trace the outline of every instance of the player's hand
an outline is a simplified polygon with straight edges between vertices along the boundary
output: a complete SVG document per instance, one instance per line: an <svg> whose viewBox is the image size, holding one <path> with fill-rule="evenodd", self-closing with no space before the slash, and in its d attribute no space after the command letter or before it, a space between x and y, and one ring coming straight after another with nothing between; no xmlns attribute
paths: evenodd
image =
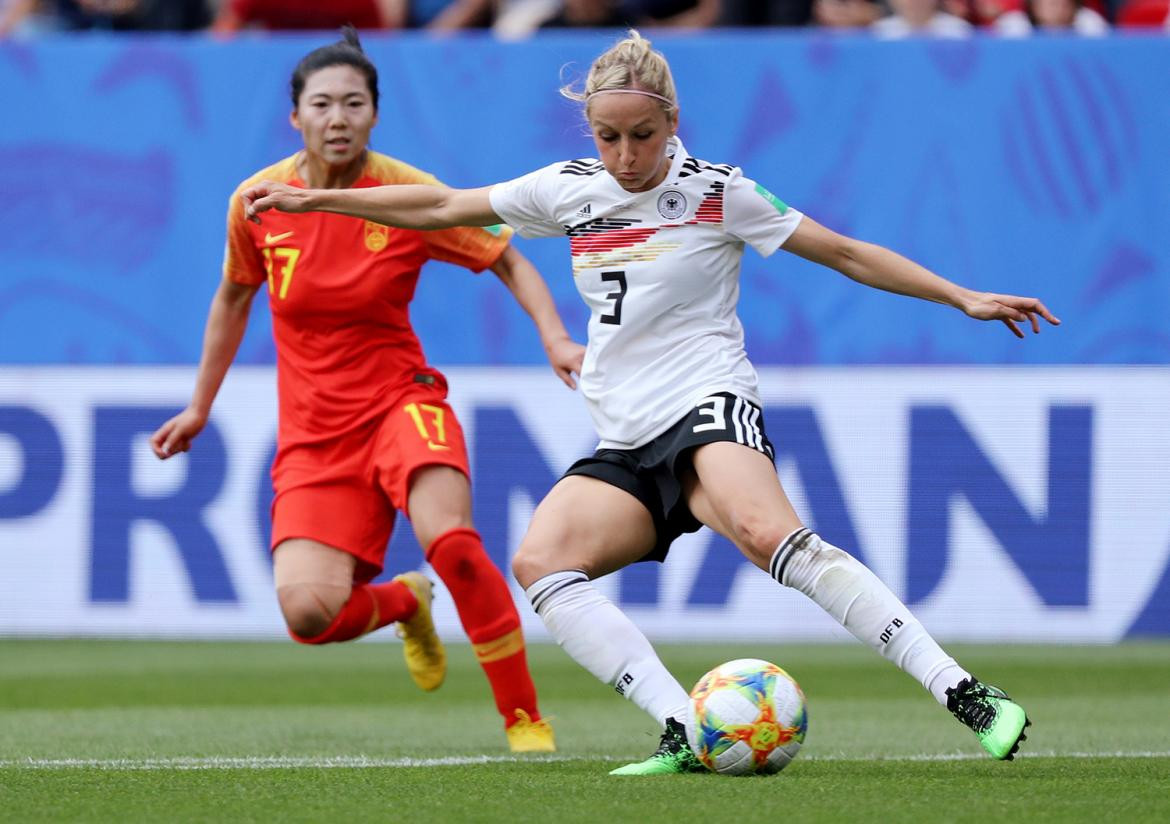
<svg viewBox="0 0 1170 824"><path fill-rule="evenodd" d="M559 378L571 389L576 389L577 384L573 374L580 375L586 350L584 346L567 337L559 339L546 346L546 351L550 364Z"/></svg>
<svg viewBox="0 0 1170 824"><path fill-rule="evenodd" d="M202 430L206 424L206 416L189 407L182 412L168 420L151 436L150 443L154 454L160 459L164 460L180 452L187 452L190 448L191 442Z"/></svg>
<svg viewBox="0 0 1170 824"><path fill-rule="evenodd" d="M1029 323L1034 333L1040 333L1039 317L1054 325L1059 325L1060 321L1036 298L989 293L973 293L971 299L962 308L967 315L973 318L983 320L1000 320L1019 338L1025 337L1017 323Z"/></svg>
<svg viewBox="0 0 1170 824"><path fill-rule="evenodd" d="M309 211L309 199L305 189L265 180L249 187L240 194L246 218L256 223L260 223L259 214L270 209L286 212L302 212Z"/></svg>

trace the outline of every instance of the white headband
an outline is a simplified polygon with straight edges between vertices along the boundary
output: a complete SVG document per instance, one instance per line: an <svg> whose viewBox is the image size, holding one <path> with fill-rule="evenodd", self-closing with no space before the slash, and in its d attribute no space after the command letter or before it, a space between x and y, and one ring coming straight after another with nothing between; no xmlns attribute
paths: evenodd
<svg viewBox="0 0 1170 824"><path fill-rule="evenodd" d="M586 96L586 102L596 96L603 94L636 94L650 97L661 101L667 104L672 108L676 106L674 102L663 96L652 92L639 89L627 88L622 88L618 89L605 89L596 91Z"/></svg>

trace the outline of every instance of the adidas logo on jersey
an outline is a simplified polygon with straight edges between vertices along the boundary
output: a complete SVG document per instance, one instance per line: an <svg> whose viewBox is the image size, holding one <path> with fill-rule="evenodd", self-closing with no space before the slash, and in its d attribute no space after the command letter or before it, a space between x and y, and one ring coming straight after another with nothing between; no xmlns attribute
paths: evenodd
<svg viewBox="0 0 1170 824"><path fill-rule="evenodd" d="M591 218L591 203L586 203L583 207L576 212L576 217L581 218Z"/></svg>

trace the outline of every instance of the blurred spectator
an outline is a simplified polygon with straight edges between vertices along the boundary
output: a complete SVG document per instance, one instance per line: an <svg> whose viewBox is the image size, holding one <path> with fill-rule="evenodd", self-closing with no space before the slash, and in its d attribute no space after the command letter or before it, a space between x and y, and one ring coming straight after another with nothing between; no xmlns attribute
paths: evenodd
<svg viewBox="0 0 1170 824"><path fill-rule="evenodd" d="M1006 36L1028 36L1035 30L1069 32L1083 36L1096 37L1108 35L1111 27L1101 14L1085 6L1078 0L1026 0L1023 10L1006 12L995 22L995 31Z"/></svg>
<svg viewBox="0 0 1170 824"><path fill-rule="evenodd" d="M875 36L884 39L897 39L914 36L950 38L960 38L969 36L973 30L971 24L959 17L942 11L940 5L941 0L890 0L892 14L873 23L871 29Z"/></svg>
<svg viewBox="0 0 1170 824"><path fill-rule="evenodd" d="M943 0L942 9L947 12L963 19L977 27L990 27L1004 14L1011 11L1017 11L1022 8L1023 0Z"/></svg>
<svg viewBox="0 0 1170 824"><path fill-rule="evenodd" d="M493 35L503 40L514 40L529 36L546 20L555 15L561 7L561 0L501 0L496 19L492 27Z"/></svg>
<svg viewBox="0 0 1170 824"><path fill-rule="evenodd" d="M57 13L68 29L100 29L149 31L194 31L206 28L211 23L211 14L207 0L56 0Z"/></svg>
<svg viewBox="0 0 1170 824"><path fill-rule="evenodd" d="M36 0L0 0L0 38L31 29L40 28L40 17L37 13L39 5Z"/></svg>
<svg viewBox="0 0 1170 824"><path fill-rule="evenodd" d="M214 23L214 31L221 33L231 33L247 27L257 27L269 30L335 30L348 23L359 29L399 28L406 24L407 0L289 0L222 0L222 5Z"/></svg>
<svg viewBox="0 0 1170 824"><path fill-rule="evenodd" d="M1119 27L1160 28L1170 29L1170 0L1130 0L1121 4L1117 9L1116 22Z"/></svg>
<svg viewBox="0 0 1170 824"><path fill-rule="evenodd" d="M0 15L0 37L36 16L37 28L77 30L153 31L191 31L203 29L211 22L211 13L206 0L42 0L11 0Z"/></svg>
<svg viewBox="0 0 1170 824"><path fill-rule="evenodd" d="M627 0L623 5L629 15L637 14L641 26L664 26L680 28L699 29L712 27L718 22L722 13L722 0Z"/></svg>
<svg viewBox="0 0 1170 824"><path fill-rule="evenodd" d="M402 0L408 8L406 12L406 25L412 28L427 28L438 31L451 31L470 28L477 28L490 25L499 7L506 4L506 0Z"/></svg>
<svg viewBox="0 0 1170 824"><path fill-rule="evenodd" d="M562 0L559 10L543 21L540 26L547 28L566 27L620 28L647 26L657 26L698 29L714 26L719 20L722 9L722 0Z"/></svg>
<svg viewBox="0 0 1170 824"><path fill-rule="evenodd" d="M834 28L862 28L872 26L886 11L879 3L872 0L815 0L812 11L815 23L820 26Z"/></svg>
<svg viewBox="0 0 1170 824"><path fill-rule="evenodd" d="M720 23L726 26L738 27L761 26L805 26L812 20L814 0L724 0L724 10Z"/></svg>
<svg viewBox="0 0 1170 824"><path fill-rule="evenodd" d="M527 37L542 26L560 27L625 25L620 23L586 23L574 21L590 19L604 20L609 18L603 7L623 5L620 0L611 3L574 0L411 0L410 25L423 26L433 31L449 31L474 27L489 26L496 37L503 40L515 40ZM420 6L442 6L439 10L416 14L415 7Z"/></svg>
<svg viewBox="0 0 1170 824"><path fill-rule="evenodd" d="M541 23L541 28L587 27L602 27L606 28L627 27L635 24L636 20L624 11L624 5L618 0L563 0L559 10Z"/></svg>

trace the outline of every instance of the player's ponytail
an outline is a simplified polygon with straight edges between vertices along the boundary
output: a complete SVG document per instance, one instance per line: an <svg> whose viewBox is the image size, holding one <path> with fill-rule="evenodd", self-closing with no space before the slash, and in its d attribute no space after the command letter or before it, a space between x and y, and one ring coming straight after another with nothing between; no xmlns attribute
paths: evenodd
<svg viewBox="0 0 1170 824"><path fill-rule="evenodd" d="M570 83L560 89L562 96L584 103L588 114L590 97L600 92L626 89L643 91L657 100L665 112L672 113L678 109L677 94L669 65L665 57L658 51L653 49L649 40L641 36L637 30L630 29L625 37L595 59L586 78L584 89L577 92Z"/></svg>
<svg viewBox="0 0 1170 824"><path fill-rule="evenodd" d="M297 107L308 77L317 71L334 65L349 65L363 74L366 78L374 110L377 111L379 98L377 69L365 54L357 31L353 26L348 24L342 28L342 39L330 45L321 47L311 52L300 61L294 70L290 82L290 88L293 107Z"/></svg>

